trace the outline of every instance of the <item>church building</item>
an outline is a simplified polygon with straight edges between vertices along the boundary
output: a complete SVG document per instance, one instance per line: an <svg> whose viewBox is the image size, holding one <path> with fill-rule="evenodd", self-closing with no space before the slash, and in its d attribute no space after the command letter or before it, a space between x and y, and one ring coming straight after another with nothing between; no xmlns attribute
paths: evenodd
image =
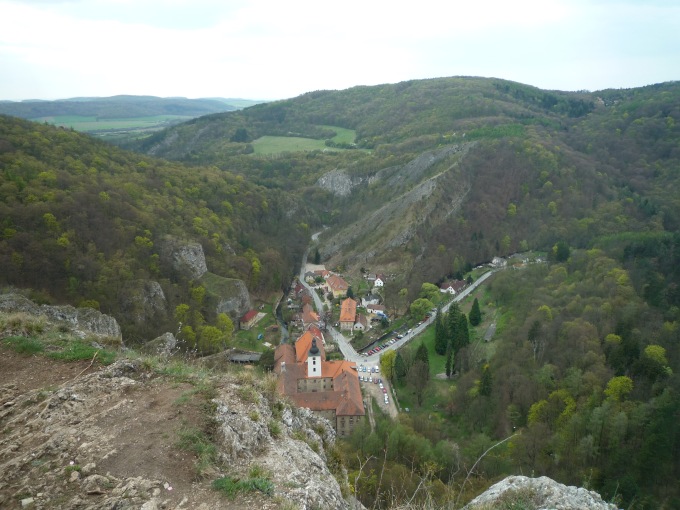
<svg viewBox="0 0 680 510"><path fill-rule="evenodd" d="M287 396L299 407L305 407L326 418L333 424L338 435L343 436L349 435L354 428L366 416L355 362L344 361L326 361L322 332L313 326L300 336L294 344L281 344L275 351L275 372L279 374L278 385L279 392Z"/></svg>

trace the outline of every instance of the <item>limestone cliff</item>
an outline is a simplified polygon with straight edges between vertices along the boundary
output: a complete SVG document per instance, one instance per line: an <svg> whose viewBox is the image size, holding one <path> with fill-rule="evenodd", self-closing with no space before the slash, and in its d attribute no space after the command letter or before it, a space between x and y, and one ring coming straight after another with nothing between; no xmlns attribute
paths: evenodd
<svg viewBox="0 0 680 510"><path fill-rule="evenodd" d="M202 245L196 242L190 242L182 241L171 236L167 236L159 242L159 255L162 263L169 266L179 275L189 279L198 279L208 270Z"/></svg>

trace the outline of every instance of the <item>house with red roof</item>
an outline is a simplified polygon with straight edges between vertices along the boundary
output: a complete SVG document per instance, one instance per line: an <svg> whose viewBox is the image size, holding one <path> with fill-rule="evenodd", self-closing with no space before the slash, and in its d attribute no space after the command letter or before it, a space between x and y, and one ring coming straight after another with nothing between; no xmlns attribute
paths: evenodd
<svg viewBox="0 0 680 510"><path fill-rule="evenodd" d="M240 329L247 330L251 328L255 324L258 322L258 314L257 310L251 309L239 319L239 325Z"/></svg>
<svg viewBox="0 0 680 510"><path fill-rule="evenodd" d="M327 284L333 294L334 298L345 296L350 285L342 278L336 275L330 275L326 281Z"/></svg>
<svg viewBox="0 0 680 510"><path fill-rule="evenodd" d="M341 330L351 331L353 330L357 315L357 303L353 298L348 298L342 301L341 305L339 321Z"/></svg>

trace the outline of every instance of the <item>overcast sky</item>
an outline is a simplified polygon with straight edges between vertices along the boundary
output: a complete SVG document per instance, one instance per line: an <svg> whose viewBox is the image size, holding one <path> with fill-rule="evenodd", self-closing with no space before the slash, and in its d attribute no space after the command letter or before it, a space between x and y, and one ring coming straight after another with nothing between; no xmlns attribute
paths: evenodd
<svg viewBox="0 0 680 510"><path fill-rule="evenodd" d="M289 98L316 89L337 89L415 79L465 75L503 78L548 89L572 90L634 87L680 79L680 0L346 0L342 2L303 0L0 0L0 99L51 99L84 96L139 95L265 99Z"/></svg>

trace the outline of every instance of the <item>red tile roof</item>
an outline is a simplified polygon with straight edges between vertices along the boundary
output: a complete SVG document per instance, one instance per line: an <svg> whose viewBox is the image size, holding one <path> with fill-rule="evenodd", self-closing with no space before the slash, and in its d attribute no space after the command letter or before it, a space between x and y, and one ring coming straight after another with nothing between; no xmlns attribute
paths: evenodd
<svg viewBox="0 0 680 510"><path fill-rule="evenodd" d="M257 316L258 312L256 310L252 309L245 314L241 317L240 322L248 322Z"/></svg>
<svg viewBox="0 0 680 510"><path fill-rule="evenodd" d="M349 285L345 280L340 277L336 275L332 275L327 279L327 283L330 288L335 291L345 291L348 289Z"/></svg>
<svg viewBox="0 0 680 510"><path fill-rule="evenodd" d="M356 309L357 305L356 301L351 298L348 298L343 301L341 305L340 318L339 317L340 322L349 322L354 323L356 319Z"/></svg>

